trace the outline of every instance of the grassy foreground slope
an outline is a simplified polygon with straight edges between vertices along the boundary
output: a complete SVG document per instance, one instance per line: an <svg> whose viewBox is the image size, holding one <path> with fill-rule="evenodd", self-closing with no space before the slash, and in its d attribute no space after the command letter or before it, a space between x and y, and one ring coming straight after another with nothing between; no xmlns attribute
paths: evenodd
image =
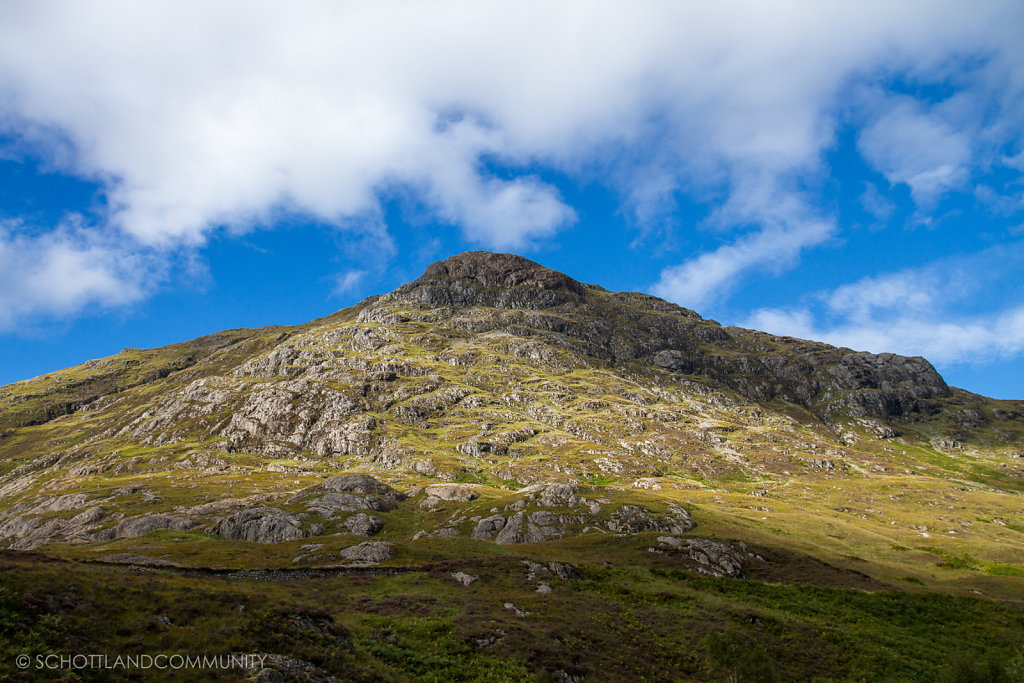
<svg viewBox="0 0 1024 683"><path fill-rule="evenodd" d="M333 575L327 572L289 579L240 578L60 562L39 556L7 554L0 558L4 581L0 597L0 626L6 643L0 655L0 674L8 680L37 679L41 671L20 672L13 662L17 654L100 652L130 655L165 653L275 653L266 663L292 680L401 681L846 680L994 680L970 677L994 671L1005 680L1021 680L1024 611L981 598L891 590L868 592L848 588L709 577L666 567L578 564L576 575L564 580L546 573L533 580L520 560L512 557L441 561L386 574L366 571ZM222 670L145 672L69 670L67 679L244 680L258 671ZM451 577L458 571L478 578L465 587ZM549 582L551 593L537 593L539 581Z"/></svg>

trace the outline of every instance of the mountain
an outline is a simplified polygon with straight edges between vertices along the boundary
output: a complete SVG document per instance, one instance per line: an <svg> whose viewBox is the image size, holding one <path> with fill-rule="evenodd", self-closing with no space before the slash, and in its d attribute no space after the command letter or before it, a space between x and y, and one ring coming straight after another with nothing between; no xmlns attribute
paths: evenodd
<svg viewBox="0 0 1024 683"><path fill-rule="evenodd" d="M645 294L609 292L515 255L471 251L434 264L414 282L305 325L233 330L154 350L125 349L120 354L0 388L0 541L12 549L41 551L58 562L90 560L89 572L119 572L118 563L186 571L433 571L448 562L514 595L583 594L585 582L615 582L606 566L620 567L636 585L702 576L766 586L780 583L928 595L939 602L977 593L1019 606L1024 582L1024 402L989 399L949 386L924 358L861 352L719 324L692 311ZM769 654L786 648L757 621L714 638L701 631L707 659L688 661L693 676L712 675L730 657L713 653L756 641L769 649L752 667L790 677L808 672ZM619 660L597 668L557 656L559 664L536 664L513 642L493 650L533 671L602 681L600 672L633 678L641 670ZM526 583L506 586L497 567L509 559L526 561ZM11 575L36 576L39 556L7 555ZM469 643L482 624L469 611L459 643ZM898 655L911 672L921 673L925 655ZM1010 648L1017 640L999 630L989 645ZM730 596L721 604L750 610L749 597ZM980 609L972 628L987 629L993 612ZM473 647L472 662L490 656L489 646ZM1018 606L998 615L1008 623L1021 618ZM400 674L389 659L383 677ZM641 603L654 597L633 586ZM855 654L872 649L851 641ZM774 619L796 618L784 609Z"/></svg>

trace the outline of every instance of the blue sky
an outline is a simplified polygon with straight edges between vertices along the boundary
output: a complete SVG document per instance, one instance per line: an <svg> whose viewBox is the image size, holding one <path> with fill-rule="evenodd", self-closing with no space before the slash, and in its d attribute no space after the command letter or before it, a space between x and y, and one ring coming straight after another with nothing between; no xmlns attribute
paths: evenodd
<svg viewBox="0 0 1024 683"><path fill-rule="evenodd" d="M9 3L0 8L0 384L131 348L157 346L232 327L304 322L413 279L432 261L469 249L510 250L608 289L652 292L720 321L867 350L926 356L951 384L998 398L1024 398L1024 40L1024 7L1018 2L837 3L366 3Z"/></svg>

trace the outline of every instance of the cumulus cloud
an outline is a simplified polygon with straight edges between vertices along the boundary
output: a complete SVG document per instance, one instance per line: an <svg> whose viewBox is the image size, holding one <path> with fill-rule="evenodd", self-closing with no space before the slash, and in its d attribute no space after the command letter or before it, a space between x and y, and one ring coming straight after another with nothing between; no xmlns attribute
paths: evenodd
<svg viewBox="0 0 1024 683"><path fill-rule="evenodd" d="M901 74L925 81L948 79L958 56L979 56L985 65L969 87L983 109L1004 111L1020 106L1020 16L1016 3L875 2L601 3L517 3L146 2L117 1L89 4L72 2L7 3L0 7L0 126L47 154L62 171L100 182L109 203L102 239L125 237L142 248L168 250L203 244L212 231L270 225L282 209L344 227L353 217L380 222L385 198L407 192L437 221L454 225L468 240L490 248L523 249L576 223L576 212L537 169L611 187L639 222L657 221L676 193L724 199L708 225L721 231L724 246L666 272L659 289L705 300L736 274L774 262L794 262L801 249L820 244L831 231L831 220L804 207L780 218L778 204L800 202L807 177L822 171L822 154L834 141L841 99L854 86ZM942 117L906 96L868 107L863 152L893 183L907 183L920 201L929 201L968 177L973 142L959 137L960 119L981 114L948 107ZM972 132L1003 141L1020 133L1012 111L1002 127L979 123ZM737 238L732 229L758 230Z"/></svg>
<svg viewBox="0 0 1024 683"><path fill-rule="evenodd" d="M1017 355L1024 352L1024 305L1015 305L984 313L965 313L963 309L984 310L984 300L992 289L1007 286L1024 261L1024 246L1018 244L991 249L968 257L942 260L924 267L870 277L816 295L806 305L789 308L769 308L755 311L744 324L749 327L800 338L820 340L834 345L875 352L893 352L905 355L921 355L936 363L970 363Z"/></svg>
<svg viewBox="0 0 1024 683"><path fill-rule="evenodd" d="M97 241L94 234L73 224L65 224L55 231L36 236L14 234L24 226L6 222L0 225L0 331L10 331L25 314L66 315L91 305L116 306L135 302L147 295L161 276L159 265L136 253L125 252L116 245Z"/></svg>

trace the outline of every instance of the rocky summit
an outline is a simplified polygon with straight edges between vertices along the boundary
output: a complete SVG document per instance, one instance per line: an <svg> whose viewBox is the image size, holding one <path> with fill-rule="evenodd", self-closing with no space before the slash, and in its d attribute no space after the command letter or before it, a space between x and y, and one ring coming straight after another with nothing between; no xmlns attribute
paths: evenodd
<svg viewBox="0 0 1024 683"><path fill-rule="evenodd" d="M473 661L513 662L558 680L616 680L642 671L573 662L564 643L534 662L525 654L522 627L561 595L573 605L597 585L632 585L640 602L657 595L695 595L706 586L684 577L905 592L1019 602L1024 586L1024 402L994 400L949 387L926 359L864 352L719 324L649 294L609 292L516 255L469 252L433 264L415 281L308 324L228 331L158 349L136 349L0 388L0 544L56 562L89 561L89 571L123 571L113 565L147 566L173 580L183 572L271 572L251 579L275 580L290 572L408 572L481 599L494 592L493 627L484 628L479 605L443 618ZM692 676L713 675L718 649L761 643L771 671L802 675L818 664L779 663L768 650L786 650L761 628L768 615L737 597L721 603L755 616L716 641L702 641L708 660L684 660ZM331 614L280 617L282 632L318 633L375 672L415 677L369 646L357 657ZM329 680L328 671L277 646L274 656L299 680ZM421 607L375 607L367 614L435 614L431 594L414 592Z"/></svg>

